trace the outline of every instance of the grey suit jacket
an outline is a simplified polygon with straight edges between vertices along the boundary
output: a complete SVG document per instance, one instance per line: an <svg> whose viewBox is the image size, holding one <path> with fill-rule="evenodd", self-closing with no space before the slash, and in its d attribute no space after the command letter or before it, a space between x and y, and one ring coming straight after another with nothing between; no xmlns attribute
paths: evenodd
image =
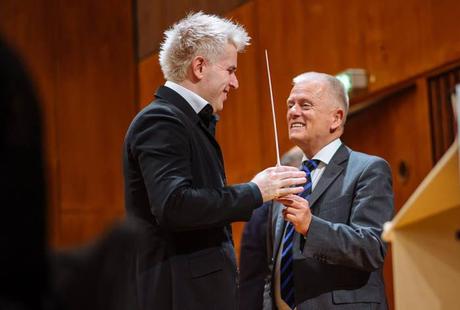
<svg viewBox="0 0 460 310"><path fill-rule="evenodd" d="M391 219L393 212L393 198L391 172L387 162L380 158L353 151L343 144L333 156L310 197L309 202L313 216L309 230L305 238L296 232L294 239L294 278L297 309L387 309L382 272L383 263L387 248L381 237L383 224ZM264 309L276 309L273 282L277 256L285 223L281 213L282 205L273 202L269 218L270 222L268 236L273 246L268 253L271 257L271 273L266 282L264 294Z"/></svg>

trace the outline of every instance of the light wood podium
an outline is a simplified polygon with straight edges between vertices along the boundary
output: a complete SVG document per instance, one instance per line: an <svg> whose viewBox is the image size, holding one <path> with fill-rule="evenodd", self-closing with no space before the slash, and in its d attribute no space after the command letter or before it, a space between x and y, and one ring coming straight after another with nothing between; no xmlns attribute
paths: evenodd
<svg viewBox="0 0 460 310"><path fill-rule="evenodd" d="M418 309L460 309L460 179L458 141L455 142L420 185L392 221L385 224L383 238L392 243L395 304L397 310Z"/></svg>

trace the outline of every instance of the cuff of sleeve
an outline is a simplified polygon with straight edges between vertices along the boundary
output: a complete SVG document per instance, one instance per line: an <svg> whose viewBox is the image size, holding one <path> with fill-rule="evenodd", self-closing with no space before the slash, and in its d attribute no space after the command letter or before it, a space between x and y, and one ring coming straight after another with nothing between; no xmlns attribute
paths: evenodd
<svg viewBox="0 0 460 310"><path fill-rule="evenodd" d="M255 183L251 182L248 183L248 184L250 188L252 193L255 200L259 206L263 204L263 200L262 195L258 187Z"/></svg>

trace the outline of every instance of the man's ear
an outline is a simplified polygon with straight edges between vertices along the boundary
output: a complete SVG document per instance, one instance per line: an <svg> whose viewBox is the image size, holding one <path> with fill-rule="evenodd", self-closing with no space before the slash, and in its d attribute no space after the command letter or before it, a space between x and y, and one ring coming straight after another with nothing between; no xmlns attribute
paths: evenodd
<svg viewBox="0 0 460 310"><path fill-rule="evenodd" d="M204 76L203 72L205 65L206 67L205 59L201 56L195 56L192 61L191 63L191 67L193 75L196 79L201 80L203 77Z"/></svg>
<svg viewBox="0 0 460 310"><path fill-rule="evenodd" d="M332 118L333 116L333 120L330 129L331 132L333 132L342 125L342 124L344 117L344 110L340 108L337 108L333 113Z"/></svg>

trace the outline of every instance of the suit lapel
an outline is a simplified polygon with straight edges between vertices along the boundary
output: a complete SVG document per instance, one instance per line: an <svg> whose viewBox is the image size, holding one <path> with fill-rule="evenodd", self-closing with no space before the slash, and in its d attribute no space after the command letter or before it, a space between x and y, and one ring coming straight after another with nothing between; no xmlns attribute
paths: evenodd
<svg viewBox="0 0 460 310"><path fill-rule="evenodd" d="M198 121L199 126L201 129L206 135L210 141L216 149L221 160L222 162L223 160L223 158L220 147L217 141L214 136L200 119Z"/></svg>
<svg viewBox="0 0 460 310"><path fill-rule="evenodd" d="M325 191L342 172L344 168L344 164L348 160L350 151L343 143L331 159L319 181L312 193L309 200L310 207L313 208L315 203ZM277 255L281 242L286 222L284 220L281 210L284 206L277 202L273 202L272 207L272 216L271 223L274 228L273 234L274 250L275 255Z"/></svg>
<svg viewBox="0 0 460 310"><path fill-rule="evenodd" d="M347 161L349 157L349 150L343 143L331 159L319 181L312 193L309 200L310 208L313 208L315 203L321 196L324 192L332 183L342 172L344 168L343 163Z"/></svg>
<svg viewBox="0 0 460 310"><path fill-rule="evenodd" d="M223 179L223 183L226 184L226 179L222 153L219 144L215 138L201 120L200 118L187 101L175 91L169 88L164 86L160 86L157 91L155 95L158 98L164 99L170 104L182 112L182 113L202 130L213 146L216 152L219 159L219 164L221 172Z"/></svg>
<svg viewBox="0 0 460 310"><path fill-rule="evenodd" d="M219 160L219 165L221 173L223 180L223 185L227 184L224 166L224 164L222 152L220 146L214 136L204 124L201 120L202 119L199 119L198 124L201 129L205 134L212 144L218 156Z"/></svg>
<svg viewBox="0 0 460 310"><path fill-rule="evenodd" d="M272 227L274 227L274 238L273 236L274 242L274 253L277 255L279 248L281 244L283 234L286 223L286 222L283 217L282 212L283 205L281 203L274 201L272 205L273 207L273 212L274 216L272 222Z"/></svg>

